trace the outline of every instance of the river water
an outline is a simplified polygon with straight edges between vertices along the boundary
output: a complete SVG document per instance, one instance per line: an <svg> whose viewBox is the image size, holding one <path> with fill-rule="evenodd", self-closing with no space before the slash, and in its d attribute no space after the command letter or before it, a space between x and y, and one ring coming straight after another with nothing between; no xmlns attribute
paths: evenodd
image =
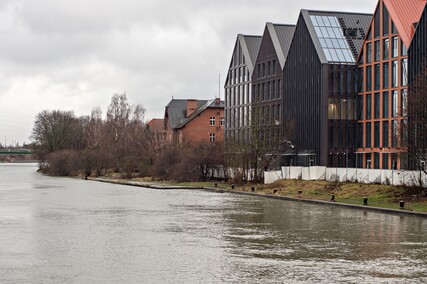
<svg viewBox="0 0 427 284"><path fill-rule="evenodd" d="M66 178L52 178L36 173L36 165L14 164L0 164L0 283L249 283L332 283L336 282L357 283L427 283L427 218L392 215L341 208L298 203L245 196L193 190L157 190L123 186Z"/></svg>

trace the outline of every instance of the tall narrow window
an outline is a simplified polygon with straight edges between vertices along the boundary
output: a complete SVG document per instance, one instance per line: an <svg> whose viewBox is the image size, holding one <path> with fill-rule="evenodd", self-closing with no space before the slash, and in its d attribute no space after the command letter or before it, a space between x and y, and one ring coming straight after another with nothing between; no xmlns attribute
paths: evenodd
<svg viewBox="0 0 427 284"><path fill-rule="evenodd" d="M372 85L371 87L372 81L372 72L371 68L372 68L371 66L367 66L366 69L366 86L365 90L368 92L372 90Z"/></svg>
<svg viewBox="0 0 427 284"><path fill-rule="evenodd" d="M372 109L371 104L371 94L367 94L366 97L366 104L365 115L365 119L371 119L371 113Z"/></svg>
<svg viewBox="0 0 427 284"><path fill-rule="evenodd" d="M267 70L268 76L271 76L271 64L269 60L268 62L268 66Z"/></svg>
<svg viewBox="0 0 427 284"><path fill-rule="evenodd" d="M225 119L226 118L222 117L220 119L220 124L221 126L225 126Z"/></svg>
<svg viewBox="0 0 427 284"><path fill-rule="evenodd" d="M392 20L392 34L397 34L397 29L394 23L393 22Z"/></svg>
<svg viewBox="0 0 427 284"><path fill-rule="evenodd" d="M393 117L397 117L398 115L398 91L396 90L395 89L392 93L392 115Z"/></svg>
<svg viewBox="0 0 427 284"><path fill-rule="evenodd" d="M384 4L383 7L383 35L386 36L389 34L389 14L387 9Z"/></svg>
<svg viewBox="0 0 427 284"><path fill-rule="evenodd" d="M389 142L388 141L389 137L389 133L388 126L389 128L388 124L389 125L387 121L384 121L383 124L383 132L382 147L384 147L385 148L389 146Z"/></svg>
<svg viewBox="0 0 427 284"><path fill-rule="evenodd" d="M375 148L379 148L380 146L380 122L375 122L374 125L374 146Z"/></svg>
<svg viewBox="0 0 427 284"><path fill-rule="evenodd" d="M392 147L397 147L398 145L398 122L399 121L395 120L393 121L392 122Z"/></svg>
<svg viewBox="0 0 427 284"><path fill-rule="evenodd" d="M375 90L379 90L380 88L380 64L375 64L374 69L374 88Z"/></svg>
<svg viewBox="0 0 427 284"><path fill-rule="evenodd" d="M389 97L388 92L384 92L383 95L383 118L388 118L389 116Z"/></svg>
<svg viewBox="0 0 427 284"><path fill-rule="evenodd" d="M400 44L401 48L401 56L407 56L407 49L405 45L404 46L403 41L401 41L401 46Z"/></svg>
<svg viewBox="0 0 427 284"><path fill-rule="evenodd" d="M374 59L375 61L379 61L380 59L380 41L378 40L379 41L375 41L374 46Z"/></svg>
<svg viewBox="0 0 427 284"><path fill-rule="evenodd" d="M398 61L393 61L392 64L392 87L397 87L398 85Z"/></svg>
<svg viewBox="0 0 427 284"><path fill-rule="evenodd" d="M273 60L272 65L272 74L275 75L276 73L276 62L277 61Z"/></svg>
<svg viewBox="0 0 427 284"><path fill-rule="evenodd" d="M389 87L389 66L388 62L384 63L383 64L383 89L388 89Z"/></svg>
<svg viewBox="0 0 427 284"><path fill-rule="evenodd" d="M409 59L405 58L401 60L401 86L407 86L408 80L408 60Z"/></svg>
<svg viewBox="0 0 427 284"><path fill-rule="evenodd" d="M374 118L376 119L380 118L380 95L379 93L375 93L374 96Z"/></svg>
<svg viewBox="0 0 427 284"><path fill-rule="evenodd" d="M368 122L366 124L366 135L365 146L366 148L370 148L371 146L371 139L372 135L371 130L371 124L372 123Z"/></svg>
<svg viewBox="0 0 427 284"><path fill-rule="evenodd" d="M393 58L398 57L398 41L399 43L398 36L397 38L396 36L392 38L392 56Z"/></svg>
<svg viewBox="0 0 427 284"><path fill-rule="evenodd" d="M403 89L402 92L402 97L401 95L402 103L401 101L402 111L402 116L407 116L407 89Z"/></svg>
<svg viewBox="0 0 427 284"><path fill-rule="evenodd" d="M380 36L380 28L381 24L380 15L380 9L378 9L376 14L374 16L374 37L377 38Z"/></svg>
<svg viewBox="0 0 427 284"><path fill-rule="evenodd" d="M371 43L367 43L366 46L366 63L368 63L372 62L372 45Z"/></svg>
<svg viewBox="0 0 427 284"><path fill-rule="evenodd" d="M275 86L276 82L274 81L272 81L272 93L271 91L273 99L276 99Z"/></svg>
<svg viewBox="0 0 427 284"><path fill-rule="evenodd" d="M385 60L389 58L390 42L390 40L388 38L383 40L383 59L385 59Z"/></svg>
<svg viewBox="0 0 427 284"><path fill-rule="evenodd" d="M265 63L262 63L262 77L265 77L266 75L266 73L265 70L266 72L265 68L266 70Z"/></svg>

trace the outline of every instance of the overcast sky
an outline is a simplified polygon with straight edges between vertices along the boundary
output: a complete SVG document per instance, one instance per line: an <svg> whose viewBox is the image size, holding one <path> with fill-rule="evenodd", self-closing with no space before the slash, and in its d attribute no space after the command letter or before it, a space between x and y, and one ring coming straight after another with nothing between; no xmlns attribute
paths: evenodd
<svg viewBox="0 0 427 284"><path fill-rule="evenodd" d="M208 99L218 95L218 77L221 73L221 98L223 98L223 86L236 38L237 33L262 35L265 22L295 24L301 9L309 9L373 13L377 0L303 0L299 1L281 0L219 0L213 1L193 0L0 0L0 144L7 138L7 143L29 141L34 115L45 109L73 110L78 115L89 114L92 108L100 106L105 115L112 94L126 92L130 103L142 103L147 110L146 120L163 116L164 106L173 98L187 98Z"/></svg>

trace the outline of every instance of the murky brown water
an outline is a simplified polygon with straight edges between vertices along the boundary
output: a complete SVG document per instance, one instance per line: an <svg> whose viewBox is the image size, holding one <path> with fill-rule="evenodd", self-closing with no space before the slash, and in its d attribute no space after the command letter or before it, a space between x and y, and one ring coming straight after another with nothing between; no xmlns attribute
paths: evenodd
<svg viewBox="0 0 427 284"><path fill-rule="evenodd" d="M226 282L243 283L332 283L336 282L357 283L427 283L427 219L407 216L399 216L236 195L186 190L152 190L63 178L51 178L37 174L35 165L12 165L0 164L0 283L221 283Z"/></svg>

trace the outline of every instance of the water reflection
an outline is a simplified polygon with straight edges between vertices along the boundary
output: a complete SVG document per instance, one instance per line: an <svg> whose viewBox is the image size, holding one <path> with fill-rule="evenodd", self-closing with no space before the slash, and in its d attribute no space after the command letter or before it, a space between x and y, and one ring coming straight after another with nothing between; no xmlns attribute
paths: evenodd
<svg viewBox="0 0 427 284"><path fill-rule="evenodd" d="M332 207L311 205L259 198L188 190L161 191L97 183L71 179L48 178L34 172L35 166L0 166L0 283L134 283L217 282L294 283L312 282L329 283L333 282L402 283L427 281L427 220L418 217L389 215Z"/></svg>

